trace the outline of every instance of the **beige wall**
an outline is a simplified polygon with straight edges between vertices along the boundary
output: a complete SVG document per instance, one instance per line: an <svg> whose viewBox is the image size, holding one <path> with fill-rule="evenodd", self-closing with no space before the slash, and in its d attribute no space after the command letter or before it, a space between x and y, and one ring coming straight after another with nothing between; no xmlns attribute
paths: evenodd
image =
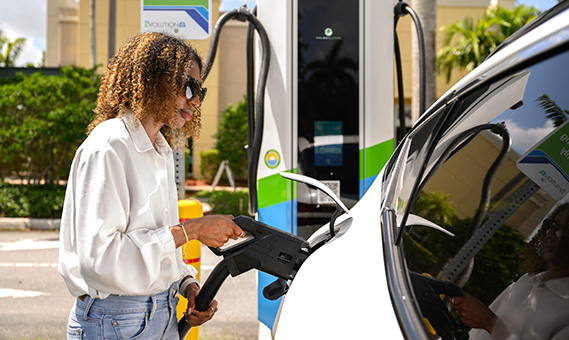
<svg viewBox="0 0 569 340"><path fill-rule="evenodd" d="M239 101L243 101L246 90L246 38L247 24L237 21L231 21L226 24L220 38L220 48L217 56L216 61L220 68L220 74L226 75L222 80L223 91L220 91L219 102L221 112L229 105L236 105Z"/></svg>
<svg viewBox="0 0 569 340"><path fill-rule="evenodd" d="M73 0L48 0L47 13L46 51L45 60L46 67L57 67L76 63L77 47L77 29L78 19L77 12L78 4ZM62 45L62 41L67 43Z"/></svg>
<svg viewBox="0 0 569 340"><path fill-rule="evenodd" d="M131 36L140 33L140 0L116 0L116 33L115 38L117 51ZM109 6L109 0L96 0L95 5L96 39L96 49L97 53L96 58L96 63L105 66L109 57L108 42ZM79 4L78 45L77 64L84 67L91 67L91 50L90 11L90 1L82 0Z"/></svg>

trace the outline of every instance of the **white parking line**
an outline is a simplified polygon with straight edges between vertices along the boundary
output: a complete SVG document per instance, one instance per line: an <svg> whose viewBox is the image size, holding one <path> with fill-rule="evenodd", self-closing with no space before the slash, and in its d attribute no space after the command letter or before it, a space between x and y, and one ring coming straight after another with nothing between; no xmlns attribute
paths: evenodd
<svg viewBox="0 0 569 340"><path fill-rule="evenodd" d="M24 239L26 240L21 240L14 242L0 242L0 251L26 250L41 249L53 249L59 247L59 241L35 241L32 239Z"/></svg>
<svg viewBox="0 0 569 340"><path fill-rule="evenodd" d="M8 297L15 298L35 297L43 295L43 293L42 292L34 291L30 291L11 289L6 289L0 288L0 298Z"/></svg>
<svg viewBox="0 0 569 340"><path fill-rule="evenodd" d="M0 267L24 267L43 268L57 268L57 263L0 263Z"/></svg>

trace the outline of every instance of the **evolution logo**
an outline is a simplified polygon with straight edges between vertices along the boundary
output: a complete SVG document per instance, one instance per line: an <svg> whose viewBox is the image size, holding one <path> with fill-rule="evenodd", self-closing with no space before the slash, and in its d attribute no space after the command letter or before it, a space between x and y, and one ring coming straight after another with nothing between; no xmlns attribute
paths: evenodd
<svg viewBox="0 0 569 340"><path fill-rule="evenodd" d="M328 27L324 29L324 36L316 36L315 39L318 40L342 40L342 37L338 36L334 36L334 32L332 28Z"/></svg>
<svg viewBox="0 0 569 340"><path fill-rule="evenodd" d="M177 34L180 28L185 28L187 24L183 21L177 22L169 22L163 21L165 22L150 21L146 20L144 23L144 27L147 28L163 28L172 29Z"/></svg>
<svg viewBox="0 0 569 340"><path fill-rule="evenodd" d="M549 175L547 173L545 170L541 170L538 174L542 175L541 181L544 182L548 182L557 190L558 190L561 195L565 195L567 192L568 191L555 181L556 180Z"/></svg>

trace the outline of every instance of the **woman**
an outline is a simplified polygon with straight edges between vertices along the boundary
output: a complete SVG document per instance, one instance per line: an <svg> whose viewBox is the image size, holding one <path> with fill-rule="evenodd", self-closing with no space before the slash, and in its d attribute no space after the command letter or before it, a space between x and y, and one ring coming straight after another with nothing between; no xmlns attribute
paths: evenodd
<svg viewBox="0 0 569 340"><path fill-rule="evenodd" d="M229 238L236 239L245 233L231 220L233 216L206 216L179 223L172 149L185 147L186 136L196 136L200 125L200 106L206 92L201 86L201 59L194 49L181 40L161 33L146 33L133 37L109 62L101 83L95 117L88 129L89 135L78 149L71 167L61 223L59 270L71 294L77 297L68 320L68 338L94 339L98 338L177 339L176 307L178 291L189 300L186 317L191 326L199 325L210 319L218 308L215 300L206 311L193 310L199 287L195 278L196 270L183 263L180 246L194 238L213 248L223 245Z"/></svg>
<svg viewBox="0 0 569 340"><path fill-rule="evenodd" d="M565 339L569 338L569 202L558 206L548 218L542 222L542 226L538 232L527 245L522 256L525 257L524 266L525 275L505 289L488 307L472 296L467 294L463 297L454 297L450 299L451 305L465 324L473 329L470 333L470 339Z"/></svg>

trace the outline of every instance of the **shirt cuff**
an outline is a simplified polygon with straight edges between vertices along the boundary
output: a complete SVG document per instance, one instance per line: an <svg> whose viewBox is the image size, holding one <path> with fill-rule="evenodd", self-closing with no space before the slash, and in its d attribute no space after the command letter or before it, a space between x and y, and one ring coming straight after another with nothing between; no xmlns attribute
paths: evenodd
<svg viewBox="0 0 569 340"><path fill-rule="evenodd" d="M197 285L200 286L200 284L198 280L192 276L187 276L183 279L182 279L179 290L179 294L186 298L186 291L189 285L193 283L199 284Z"/></svg>
<svg viewBox="0 0 569 340"><path fill-rule="evenodd" d="M157 240L160 247L161 253L161 259L167 258L175 253L176 249L175 242L172 234L170 230L170 227L166 226L158 229L154 231L154 235Z"/></svg>

